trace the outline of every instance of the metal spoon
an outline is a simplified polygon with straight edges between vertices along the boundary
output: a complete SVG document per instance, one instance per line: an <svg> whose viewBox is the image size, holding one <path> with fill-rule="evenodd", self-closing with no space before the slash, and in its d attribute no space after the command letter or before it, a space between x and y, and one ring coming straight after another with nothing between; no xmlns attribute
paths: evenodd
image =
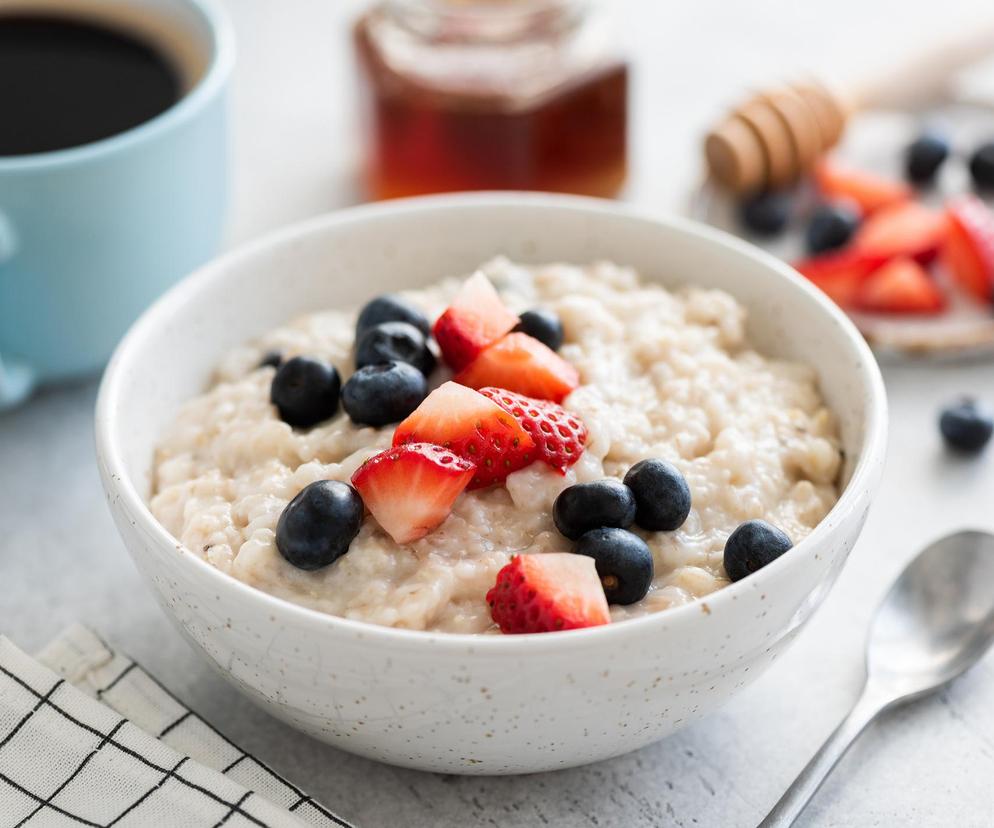
<svg viewBox="0 0 994 828"><path fill-rule="evenodd" d="M833 732L758 828L785 828L792 825L838 761L861 732L879 713L897 704L925 696L953 680L979 660L994 641L994 535L976 531L962 531L933 542L911 562L891 588L875 614L866 644L866 680L861 694L848 715Z"/></svg>

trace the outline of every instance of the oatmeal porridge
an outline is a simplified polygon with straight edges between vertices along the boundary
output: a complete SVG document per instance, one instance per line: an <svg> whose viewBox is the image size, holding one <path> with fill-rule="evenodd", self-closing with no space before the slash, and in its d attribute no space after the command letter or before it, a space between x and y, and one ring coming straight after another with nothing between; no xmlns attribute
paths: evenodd
<svg viewBox="0 0 994 828"><path fill-rule="evenodd" d="M568 565L592 555L606 596L619 595L597 623L614 622L674 607L711 593L759 566L748 555L727 567L731 534L778 554L810 533L836 502L841 459L836 421L822 399L811 367L767 358L752 350L745 336L745 309L725 292L687 287L673 292L640 281L635 271L615 264L522 266L500 258L484 265L470 281L454 278L368 306L358 321L363 335L356 347L356 312L333 310L310 313L232 351L220 362L211 388L185 405L158 444L154 470L153 514L183 545L225 573L268 593L325 613L387 626L460 633L507 632L489 596L515 557L519 583L551 552L550 565L539 578L582 582L595 568ZM431 436L470 408L477 432L491 410L504 438L476 444ZM690 494L674 528L659 529L644 514L656 485ZM634 465L649 458L666 474L649 482L648 495L621 483ZM346 515L338 537L314 539L313 512ZM601 567L621 555L620 581Z"/></svg>

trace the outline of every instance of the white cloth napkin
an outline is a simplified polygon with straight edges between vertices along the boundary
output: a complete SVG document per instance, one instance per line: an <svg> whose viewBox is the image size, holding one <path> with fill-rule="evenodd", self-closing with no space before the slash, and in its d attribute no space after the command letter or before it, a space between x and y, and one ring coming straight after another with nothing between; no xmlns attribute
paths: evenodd
<svg viewBox="0 0 994 828"><path fill-rule="evenodd" d="M249 828L352 827L225 738L198 715L189 710L136 663L114 651L89 629L76 625L67 629L34 659L0 636L0 828L23 826L31 828L164 826Z"/></svg>

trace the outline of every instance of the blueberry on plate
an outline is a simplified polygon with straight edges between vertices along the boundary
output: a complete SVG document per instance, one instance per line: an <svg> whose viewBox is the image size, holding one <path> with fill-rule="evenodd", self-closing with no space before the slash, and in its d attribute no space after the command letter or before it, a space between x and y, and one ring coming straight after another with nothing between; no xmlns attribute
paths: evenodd
<svg viewBox="0 0 994 828"><path fill-rule="evenodd" d="M558 350L562 345L564 337L562 322L556 314L546 309L532 309L521 314L519 323L513 330L517 332L522 332L538 340L554 351Z"/></svg>
<svg viewBox="0 0 994 828"><path fill-rule="evenodd" d="M988 190L994 189L994 141L983 144L976 149L970 159L969 166L970 172L975 184L979 189Z"/></svg>
<svg viewBox="0 0 994 828"><path fill-rule="evenodd" d="M387 294L373 299L363 307L358 316L356 327L356 339L357 343L367 329L386 322L405 322L417 328L425 338L430 337L431 327L429 321L423 312L407 301L395 295Z"/></svg>
<svg viewBox="0 0 994 828"><path fill-rule="evenodd" d="M634 464L625 476L624 481L634 495L637 507L635 522L641 528L652 531L672 531L680 527L687 520L691 507L691 493L685 478L674 465L659 459L646 459Z"/></svg>
<svg viewBox="0 0 994 828"><path fill-rule="evenodd" d="M604 479L598 481L576 484L565 489L558 495L553 505L553 520L560 533L574 541L590 530L605 527L626 528L634 522L636 511L636 502L633 494L629 488L616 479Z"/></svg>
<svg viewBox="0 0 994 828"><path fill-rule="evenodd" d="M367 329L357 341L355 359L357 368L393 361L403 362L412 365L425 375L429 375L436 365L436 358L428 347L425 337L419 329L409 323L396 321L383 323Z"/></svg>
<svg viewBox="0 0 994 828"><path fill-rule="evenodd" d="M274 350L270 350L264 354L257 367L259 368L270 367L278 369L282 363L283 359L281 352Z"/></svg>
<svg viewBox="0 0 994 828"><path fill-rule="evenodd" d="M283 421L294 427L309 427L333 416L337 411L341 387L340 375L334 365L321 360L303 356L297 356L281 364L272 380L270 396L271 402L276 406Z"/></svg>
<svg viewBox="0 0 994 828"><path fill-rule="evenodd" d="M790 218L791 198L785 191L768 191L751 195L740 202L738 210L740 221L745 228L757 236L770 237L778 235L784 231Z"/></svg>
<svg viewBox="0 0 994 828"><path fill-rule="evenodd" d="M427 394L427 382L424 375L411 365L403 362L393 361L362 367L351 376L342 389L342 401L345 411L356 424L378 427L401 421L417 408Z"/></svg>
<svg viewBox="0 0 994 828"><path fill-rule="evenodd" d="M949 156L950 148L948 140L943 136L935 132L925 132L913 141L908 147L905 154L905 169L908 179L917 184L925 184L931 182L935 177L939 169Z"/></svg>
<svg viewBox="0 0 994 828"><path fill-rule="evenodd" d="M860 219L857 210L845 203L826 203L816 208L811 217L806 232L806 243L810 254L817 254L842 247L849 241L859 224Z"/></svg>
<svg viewBox="0 0 994 828"><path fill-rule="evenodd" d="M644 540L637 535L624 529L605 527L586 532L579 539L574 548L573 553L592 557L607 600L610 604L628 605L641 600L647 593L654 576L653 556Z"/></svg>
<svg viewBox="0 0 994 828"><path fill-rule="evenodd" d="M960 452L973 454L981 451L989 442L994 431L994 414L974 398L964 398L942 409L939 424L942 436L949 447Z"/></svg>
<svg viewBox="0 0 994 828"><path fill-rule="evenodd" d="M291 500L279 518L276 529L276 545L281 555L292 565L303 570L315 570L329 565L347 552L350 544L360 530L364 509L362 498L352 486L339 481L321 480L308 485Z"/></svg>
<svg viewBox="0 0 994 828"><path fill-rule="evenodd" d="M738 526L729 536L724 547L724 565L729 579L734 582L742 579L762 568L792 548L792 541L783 531L762 520L749 520Z"/></svg>

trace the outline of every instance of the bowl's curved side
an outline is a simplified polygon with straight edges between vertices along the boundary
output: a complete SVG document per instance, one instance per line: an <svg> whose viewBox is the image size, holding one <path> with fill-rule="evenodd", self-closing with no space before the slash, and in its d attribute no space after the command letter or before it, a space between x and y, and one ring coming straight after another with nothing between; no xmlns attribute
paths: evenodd
<svg viewBox="0 0 994 828"><path fill-rule="evenodd" d="M350 211L318 220L218 261L173 290L136 325L112 360L98 402L97 443L102 478L124 542L165 608L182 630L233 683L278 716L337 746L380 760L425 769L466 773L532 772L588 762L637 748L708 712L759 673L788 643L828 590L859 533L882 468L885 422L882 382L869 352L845 318L780 264L722 236L679 221L660 221L611 205L573 198L461 196ZM850 482L836 507L808 539L763 571L692 605L618 625L546 636L486 637L435 635L374 627L316 613L281 601L223 575L180 546L154 521L143 501L152 451L159 433L180 402L198 392L223 351L307 308L355 303L374 293L457 273L500 251L525 261L615 259L667 284L691 280L730 290L751 306L754 336L761 348L818 365L825 394L842 421Z"/></svg>

